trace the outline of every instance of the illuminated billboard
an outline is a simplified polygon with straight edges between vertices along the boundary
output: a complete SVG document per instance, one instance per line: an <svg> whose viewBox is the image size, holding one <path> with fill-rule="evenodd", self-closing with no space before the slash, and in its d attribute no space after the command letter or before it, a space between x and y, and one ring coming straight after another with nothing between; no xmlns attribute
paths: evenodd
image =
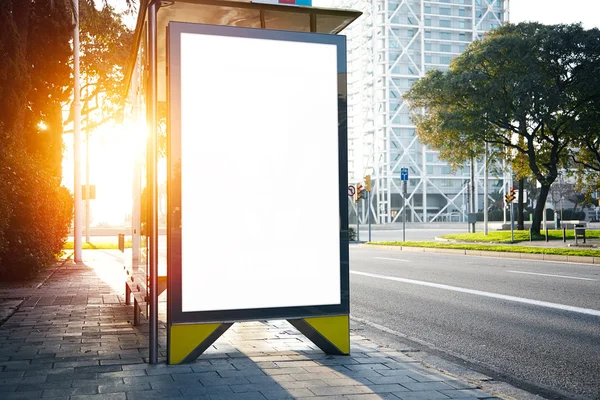
<svg viewBox="0 0 600 400"><path fill-rule="evenodd" d="M180 23L169 23L169 54L168 249L169 323L222 322L272 318L293 318L348 314L347 165L345 36Z"/></svg>

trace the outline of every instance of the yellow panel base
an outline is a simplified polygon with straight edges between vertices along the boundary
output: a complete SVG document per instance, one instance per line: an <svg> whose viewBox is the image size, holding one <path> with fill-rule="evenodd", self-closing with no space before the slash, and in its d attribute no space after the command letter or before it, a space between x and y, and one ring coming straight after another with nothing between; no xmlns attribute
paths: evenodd
<svg viewBox="0 0 600 400"><path fill-rule="evenodd" d="M350 354L350 342L349 319L349 315L342 315L340 316L314 317L315 318L294 319L288 320L291 324L322 350L328 354L346 355Z"/></svg>
<svg viewBox="0 0 600 400"><path fill-rule="evenodd" d="M229 328L233 324L196 324L174 325L170 326L169 339L168 364L179 364L183 362L189 362L193 361L201 354Z"/></svg>

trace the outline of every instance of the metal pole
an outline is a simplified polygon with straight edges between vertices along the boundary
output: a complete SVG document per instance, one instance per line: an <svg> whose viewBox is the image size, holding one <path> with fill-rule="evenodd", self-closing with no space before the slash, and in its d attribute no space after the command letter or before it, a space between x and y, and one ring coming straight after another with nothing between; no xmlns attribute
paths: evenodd
<svg viewBox="0 0 600 400"><path fill-rule="evenodd" d="M139 262L140 242L140 202L141 192L141 167L143 162L137 142L134 152L134 166L132 192L133 203L132 204L132 267L137 268ZM140 121L140 104L138 80L139 78L139 66L136 66L132 80L134 84L132 92L132 101L133 107L132 114L132 118L134 122L134 128L138 128ZM136 133L135 139L136 141L140 138Z"/></svg>
<svg viewBox="0 0 600 400"><path fill-rule="evenodd" d="M474 171L475 167L473 158L471 158L470 167L471 167L470 176L471 198L470 212L473 214L475 213L475 188ZM472 222L472 233L476 233L476 222Z"/></svg>
<svg viewBox="0 0 600 400"><path fill-rule="evenodd" d="M157 198L158 194L157 187L157 127L158 101L157 96L158 92L157 81L157 15L160 5L160 1L152 1L148 7L148 38L149 76L150 76L148 113L149 121L149 140L148 147L147 184L149 196L148 201L149 248L150 292L149 346L149 362L153 364L158 362L158 272L158 210Z"/></svg>
<svg viewBox="0 0 600 400"><path fill-rule="evenodd" d="M511 223L511 243L514 243L514 204L512 201L510 204Z"/></svg>
<svg viewBox="0 0 600 400"><path fill-rule="evenodd" d="M504 160L502 161L503 167L503 173L502 180L503 194L504 196L508 193L507 190L506 169L506 161ZM503 224L507 224L507 214L506 216L507 208L503 206Z"/></svg>
<svg viewBox="0 0 600 400"><path fill-rule="evenodd" d="M371 221L370 214L371 216L370 207L370 197L371 199L370 193L371 192L367 191L367 209L368 229L368 241L371 242Z"/></svg>
<svg viewBox="0 0 600 400"><path fill-rule="evenodd" d="M407 181L403 181L403 187L402 204L403 224L403 230L402 241L405 242L406 240L406 203L407 185Z"/></svg>
<svg viewBox="0 0 600 400"><path fill-rule="evenodd" d="M358 199L358 196L359 195L357 194L356 211L357 221L356 240L358 242L360 242L360 233L359 229L360 221L359 223L360 215L360 199ZM358 185L357 186L357 192L358 193Z"/></svg>
<svg viewBox="0 0 600 400"><path fill-rule="evenodd" d="M484 165L484 235L488 235L488 206L489 208L488 201L488 174L489 170L488 169L488 146L485 142Z"/></svg>
<svg viewBox="0 0 600 400"><path fill-rule="evenodd" d="M74 29L73 46L74 66L74 101L73 105L74 111L74 140L73 144L74 148L74 212L74 261L78 263L82 262L82 232L81 228L82 220L82 199L81 176L81 125L80 81L79 58L79 6L77 1L73 3L74 9L73 21L75 26Z"/></svg>
<svg viewBox="0 0 600 400"><path fill-rule="evenodd" d="M546 202L544 203L543 214L543 229L545 230L547 226L546 208Z"/></svg>
<svg viewBox="0 0 600 400"><path fill-rule="evenodd" d="M89 113L88 100L87 98L88 90L86 85L86 97L85 102L87 111L85 117L86 156L85 177L85 234L86 242L90 243L90 177L89 146L89 140L90 136L89 131Z"/></svg>

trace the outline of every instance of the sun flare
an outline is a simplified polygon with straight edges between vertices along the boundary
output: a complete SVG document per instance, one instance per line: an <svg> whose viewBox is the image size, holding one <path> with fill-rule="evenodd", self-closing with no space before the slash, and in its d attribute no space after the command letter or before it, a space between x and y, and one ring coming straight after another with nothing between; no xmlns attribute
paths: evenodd
<svg viewBox="0 0 600 400"><path fill-rule="evenodd" d="M86 144L86 134L82 131L81 160L81 184L86 185L86 175L89 175L89 185L96 185L96 198L90 200L90 226L131 226L133 172L135 159L139 159L139 149L144 147L145 136L139 133L145 130L143 126L133 127L109 123L100 127L89 134L89 144ZM74 186L74 167L73 134L64 134L63 139L65 146L63 162L63 184L73 192ZM86 153L90 154L86 163ZM86 164L90 171L86 174Z"/></svg>

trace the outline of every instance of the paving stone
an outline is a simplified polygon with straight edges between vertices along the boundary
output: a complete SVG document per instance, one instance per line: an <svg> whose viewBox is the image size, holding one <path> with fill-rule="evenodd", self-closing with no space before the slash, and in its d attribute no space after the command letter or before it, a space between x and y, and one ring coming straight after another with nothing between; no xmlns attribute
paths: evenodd
<svg viewBox="0 0 600 400"><path fill-rule="evenodd" d="M67 398L74 395L83 395L98 394L98 386L86 386L88 387L71 388L49 389L45 389L42 394L42 398L51 397L60 397Z"/></svg>
<svg viewBox="0 0 600 400"><path fill-rule="evenodd" d="M9 392L7 393L3 392L2 395L2 399L5 400L23 400L36 399L41 398L42 394L42 390L38 390L38 391L16 392Z"/></svg>
<svg viewBox="0 0 600 400"><path fill-rule="evenodd" d="M260 393L269 400L290 399L295 399L302 396L309 396L313 393L308 389L302 388L297 389L284 389L266 390L262 390Z"/></svg>
<svg viewBox="0 0 600 400"><path fill-rule="evenodd" d="M371 392L370 389L364 386L337 386L333 387L316 387L310 388L310 391L317 395L327 396L332 395L360 394L368 393Z"/></svg>
<svg viewBox="0 0 600 400"><path fill-rule="evenodd" d="M127 400L127 397L125 393L112 393L110 394L106 394L84 395L78 395L72 396L71 395L70 400Z"/></svg>
<svg viewBox="0 0 600 400"><path fill-rule="evenodd" d="M454 388L442 382L426 382L422 383L418 382L416 383L402 383L402 387L403 386L412 391L425 391L446 390L453 390Z"/></svg>
<svg viewBox="0 0 600 400"><path fill-rule="evenodd" d="M402 400L446 400L451 398L437 391L420 391L418 392L394 392L394 394Z"/></svg>
<svg viewBox="0 0 600 400"><path fill-rule="evenodd" d="M479 389L466 389L462 390L456 389L458 390L438 390L442 393L451 398L469 398L467 397L476 398L483 398L487 399L493 397Z"/></svg>
<svg viewBox="0 0 600 400"><path fill-rule="evenodd" d="M252 392L250 393L240 393L220 394L210 395L210 400L266 400L267 398L262 393L258 392Z"/></svg>
<svg viewBox="0 0 600 400"><path fill-rule="evenodd" d="M365 378L375 384L389 384L394 383L398 384L411 383L416 383L417 381L408 375L397 375L393 376L389 376L369 377Z"/></svg>

